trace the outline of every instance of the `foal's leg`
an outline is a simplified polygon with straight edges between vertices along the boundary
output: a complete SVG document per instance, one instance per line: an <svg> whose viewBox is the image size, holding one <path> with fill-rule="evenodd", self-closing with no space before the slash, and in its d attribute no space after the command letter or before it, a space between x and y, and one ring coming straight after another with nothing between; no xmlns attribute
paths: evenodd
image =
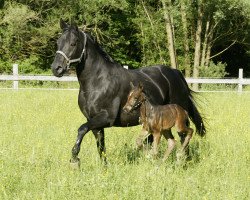
<svg viewBox="0 0 250 200"><path fill-rule="evenodd" d="M155 132L157 133L153 133L153 137L154 139L153 141L152 154L155 159L158 153L158 147L161 137L161 133L159 132Z"/></svg>
<svg viewBox="0 0 250 200"><path fill-rule="evenodd" d="M146 130L147 129L143 126L140 134L136 140L136 147L137 149L141 149L143 146L143 144L144 140L151 134Z"/></svg>
<svg viewBox="0 0 250 200"><path fill-rule="evenodd" d="M187 157L189 157L189 145L188 147L189 142L192 137L193 131L193 129L188 127L186 125L181 127L184 127L180 129L179 128L178 133L181 139L181 148L179 153L177 153L177 160L179 160L184 154Z"/></svg>
<svg viewBox="0 0 250 200"><path fill-rule="evenodd" d="M93 133L96 139L97 146L98 152L102 161L104 161L105 165L107 163L106 158L106 153L105 142L104 133L104 129L98 130L97 128L96 130L92 130Z"/></svg>
<svg viewBox="0 0 250 200"><path fill-rule="evenodd" d="M187 134L183 132L178 131L178 136L179 134L181 145L181 149L183 146L183 142L184 144L185 139L187 136ZM189 156L189 148L188 145L185 149L185 152L184 152L187 157ZM180 156L181 155L183 154L181 150L181 154L180 153L179 158ZM176 156L178 157L178 155Z"/></svg>
<svg viewBox="0 0 250 200"><path fill-rule="evenodd" d="M193 129L188 127L187 126L185 131L187 134L182 144L182 146L181 151L184 152L188 146L189 143L191 138L192 138L193 133Z"/></svg>
<svg viewBox="0 0 250 200"><path fill-rule="evenodd" d="M163 161L167 161L166 160L170 154L173 150L176 145L176 142L171 132L171 128L170 130L163 131L163 135L167 141L168 142L168 146L165 152L163 159Z"/></svg>

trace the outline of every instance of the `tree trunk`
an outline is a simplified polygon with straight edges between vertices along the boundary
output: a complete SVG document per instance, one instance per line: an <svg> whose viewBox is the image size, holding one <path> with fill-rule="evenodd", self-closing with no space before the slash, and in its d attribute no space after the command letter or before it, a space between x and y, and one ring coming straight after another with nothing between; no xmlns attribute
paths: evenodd
<svg viewBox="0 0 250 200"><path fill-rule="evenodd" d="M168 40L168 47L170 58L171 66L176 69L178 68L178 65L176 55L175 45L174 38L173 26L173 22L172 22L169 10L170 5L171 1L168 0L167 5L166 4L164 0L162 0L163 10L164 10L164 14L166 29Z"/></svg>
<svg viewBox="0 0 250 200"><path fill-rule="evenodd" d="M204 66L207 67L209 66L211 53L212 45L212 41L213 33L212 28L210 32L211 33L209 33L207 45L206 55L205 59Z"/></svg>
<svg viewBox="0 0 250 200"><path fill-rule="evenodd" d="M191 71L190 64L191 66L190 60L190 56L189 58L190 53L189 42L188 34L188 30L187 15L185 7L185 3L184 0L182 0L181 3L181 13L183 29L183 33L184 39L183 37L184 49L184 63L185 75L186 77L190 77Z"/></svg>
<svg viewBox="0 0 250 200"><path fill-rule="evenodd" d="M206 56L208 45L209 32L210 24L210 20L208 17L206 24L206 28L204 36L204 41L202 47L201 63L200 66L204 67L205 65Z"/></svg>
<svg viewBox="0 0 250 200"><path fill-rule="evenodd" d="M202 26L203 10L202 6L203 2L201 2L198 6L198 12L197 23L197 27L195 35L195 48L194 59L193 74L193 78L198 78L199 74L200 59L201 55L201 38ZM193 88L194 90L198 90L198 84L193 84Z"/></svg>

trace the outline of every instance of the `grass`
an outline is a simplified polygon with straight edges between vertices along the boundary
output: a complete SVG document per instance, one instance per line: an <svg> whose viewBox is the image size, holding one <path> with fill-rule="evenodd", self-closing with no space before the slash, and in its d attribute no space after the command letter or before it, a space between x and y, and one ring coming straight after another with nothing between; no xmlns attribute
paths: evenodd
<svg viewBox="0 0 250 200"><path fill-rule="evenodd" d="M249 148L250 138L250 126L249 122L250 110L250 93L244 93L240 95L235 93L202 93L199 97L203 112L206 116L208 127L207 137L201 139L195 134L190 144L192 159L185 166L177 165L175 155L171 156L166 163L159 165L159 160L148 159L143 153L137 154L134 150L135 139L140 130L140 126L125 128L109 128L105 130L108 166L104 167L100 161L97 151L94 137L92 133L87 134L84 138L79 156L81 160L81 171L74 171L69 168L69 161L72 147L75 141L78 127L85 121L77 106L77 91L47 91L25 90L20 91L0 90L0 103L1 107L0 116L0 199L84 199L189 199L193 200L208 199L250 199L250 152ZM167 143L163 140L160 147L162 154Z"/></svg>

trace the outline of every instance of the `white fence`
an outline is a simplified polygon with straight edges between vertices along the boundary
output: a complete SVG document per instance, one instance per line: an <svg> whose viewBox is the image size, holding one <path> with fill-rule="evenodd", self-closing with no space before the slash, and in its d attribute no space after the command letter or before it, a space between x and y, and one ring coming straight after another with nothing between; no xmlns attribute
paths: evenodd
<svg viewBox="0 0 250 200"><path fill-rule="evenodd" d="M27 75L19 75L18 72L18 65L14 63L13 68L13 75L0 75L0 81L13 81L13 89L17 90L19 89L18 82L19 81L25 80L32 81L49 81L68 82L73 82L77 81L77 77L67 76L62 77L60 78L53 76L43 76L37 75L33 76ZM190 78L186 78L186 81L189 83L212 84L237 84L238 86L238 92L242 92L242 86L245 85L250 85L250 79L243 78L243 69L239 69L239 74L238 78L232 79L220 79L196 78L198 79Z"/></svg>

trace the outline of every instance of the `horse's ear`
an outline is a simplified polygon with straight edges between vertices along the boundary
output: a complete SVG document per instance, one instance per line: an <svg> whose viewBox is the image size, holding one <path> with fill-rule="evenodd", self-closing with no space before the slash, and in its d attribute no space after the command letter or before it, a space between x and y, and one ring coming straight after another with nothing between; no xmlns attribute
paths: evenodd
<svg viewBox="0 0 250 200"><path fill-rule="evenodd" d="M139 84L140 85L138 85L141 90L143 90L143 85L140 81Z"/></svg>
<svg viewBox="0 0 250 200"><path fill-rule="evenodd" d="M68 27L68 25L61 17L60 22L60 26L62 30L66 30Z"/></svg>
<svg viewBox="0 0 250 200"><path fill-rule="evenodd" d="M135 87L133 83L131 82L130 81L130 85L132 89Z"/></svg>

